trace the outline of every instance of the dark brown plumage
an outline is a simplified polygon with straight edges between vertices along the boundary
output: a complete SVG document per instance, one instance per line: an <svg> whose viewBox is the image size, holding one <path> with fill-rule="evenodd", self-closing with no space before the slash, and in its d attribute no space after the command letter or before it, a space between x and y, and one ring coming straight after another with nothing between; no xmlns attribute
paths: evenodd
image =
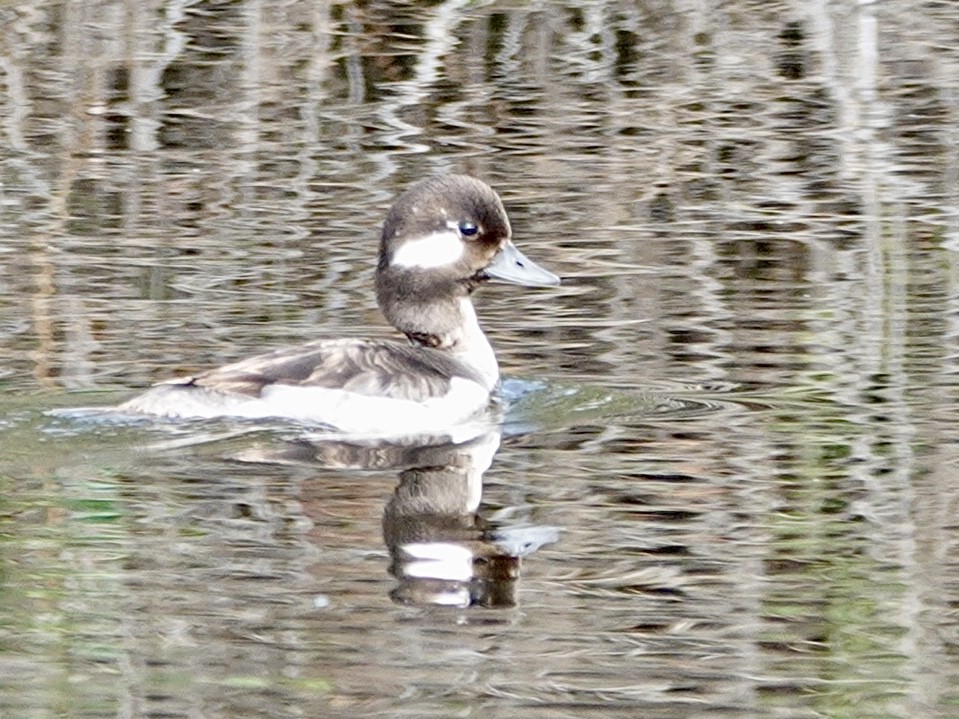
<svg viewBox="0 0 959 719"><path fill-rule="evenodd" d="M264 387L274 384L320 387L346 390L366 395L420 401L446 393L454 376L482 383L482 379L471 368L444 352L387 341L365 340L320 340L278 350L208 371L190 378L182 378L165 384L199 387L258 398Z"/></svg>

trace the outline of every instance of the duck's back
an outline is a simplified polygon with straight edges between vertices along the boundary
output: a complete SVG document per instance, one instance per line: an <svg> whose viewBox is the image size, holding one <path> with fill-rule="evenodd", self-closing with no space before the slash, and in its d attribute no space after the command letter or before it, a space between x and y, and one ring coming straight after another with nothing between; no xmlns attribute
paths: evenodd
<svg viewBox="0 0 959 719"><path fill-rule="evenodd" d="M281 417L317 422L346 432L393 432L425 431L467 419L487 406L490 390L476 371L444 351L386 341L346 339L314 342L278 350L192 376L164 382L119 407L123 411L186 418L216 417L225 415L250 418Z"/></svg>

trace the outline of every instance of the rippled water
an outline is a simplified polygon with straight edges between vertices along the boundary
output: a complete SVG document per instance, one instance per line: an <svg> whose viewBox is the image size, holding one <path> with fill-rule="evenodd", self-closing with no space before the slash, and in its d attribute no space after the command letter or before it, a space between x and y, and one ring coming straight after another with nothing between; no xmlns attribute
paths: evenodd
<svg viewBox="0 0 959 719"><path fill-rule="evenodd" d="M578 716L954 717L959 711L957 532L959 448L959 10L953 2L502 3L132 2L8 2L0 6L0 602L0 715L13 717ZM388 334L370 290L378 226L393 197L416 178L445 170L470 171L501 191L522 250L565 278L556 290L488 286L477 302L507 379L503 429L458 446L343 446L288 425L130 423L49 413L56 408L111 404L152 382L311 337Z"/></svg>

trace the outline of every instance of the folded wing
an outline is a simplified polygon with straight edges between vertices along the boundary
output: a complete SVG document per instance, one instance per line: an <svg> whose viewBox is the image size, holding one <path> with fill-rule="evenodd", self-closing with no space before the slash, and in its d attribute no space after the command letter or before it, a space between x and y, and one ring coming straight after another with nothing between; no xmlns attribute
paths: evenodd
<svg viewBox="0 0 959 719"><path fill-rule="evenodd" d="M332 342L327 340L282 349L225 366L192 377L175 380L169 383L205 388L214 391L260 398L264 389L273 385L316 387L345 390L357 394L415 401L422 401L447 394L453 379L459 377L482 384L482 379L460 362L441 351L384 341L346 340Z"/></svg>

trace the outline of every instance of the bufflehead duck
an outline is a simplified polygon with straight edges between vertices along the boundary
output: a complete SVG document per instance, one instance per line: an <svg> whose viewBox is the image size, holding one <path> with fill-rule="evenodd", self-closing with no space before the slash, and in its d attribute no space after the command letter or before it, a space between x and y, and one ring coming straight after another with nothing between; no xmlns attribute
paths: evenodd
<svg viewBox="0 0 959 719"><path fill-rule="evenodd" d="M349 339L320 340L278 350L192 376L167 381L120 405L119 411L185 418L239 417L244 418L286 418L318 424L341 433L390 436L443 432L483 414L500 379L496 357L478 322L470 297L474 290L491 278L534 287L558 285L560 278L527 259L512 243L510 223L500 198L487 184L466 175L447 175L418 182L401 194L387 215L382 231L376 275L376 300L387 320L408 338L409 344L389 341Z"/></svg>

